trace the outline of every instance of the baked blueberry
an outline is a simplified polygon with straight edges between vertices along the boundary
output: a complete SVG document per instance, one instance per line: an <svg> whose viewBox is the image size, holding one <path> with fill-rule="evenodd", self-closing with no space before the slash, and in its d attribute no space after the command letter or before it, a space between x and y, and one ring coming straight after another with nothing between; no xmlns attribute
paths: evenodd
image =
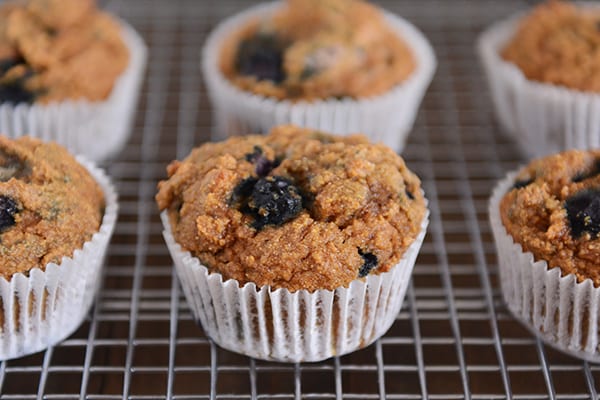
<svg viewBox="0 0 600 400"><path fill-rule="evenodd" d="M237 204L241 212L252 216L255 219L252 225L255 229L260 230L268 225L279 226L296 217L302 210L302 197L298 189L287 178L277 177L248 178L242 181L234 190L232 198L233 202Z"/></svg>
<svg viewBox="0 0 600 400"><path fill-rule="evenodd" d="M359 268L358 277L364 277L368 275L373 269L377 267L378 261L377 257L373 254L369 252L363 252L360 248L358 251L360 256L363 258L363 265Z"/></svg>
<svg viewBox="0 0 600 400"><path fill-rule="evenodd" d="M264 178L260 178L255 185L250 199L248 205L255 217L254 228L261 229L267 225L281 225L297 216L302 211L302 198L298 190L289 180L279 177L268 177Z"/></svg>
<svg viewBox="0 0 600 400"><path fill-rule="evenodd" d="M523 180L516 180L513 185L512 188L513 189L518 189L523 188L533 183L534 179L525 179Z"/></svg>
<svg viewBox="0 0 600 400"><path fill-rule="evenodd" d="M243 180L234 188L230 202L230 204L238 207L244 212L243 208L247 205L248 197L250 197L258 178L251 177Z"/></svg>
<svg viewBox="0 0 600 400"><path fill-rule="evenodd" d="M25 163L14 155L8 154L0 150L0 182L6 182L12 178L21 179L25 178L30 175L31 171L30 167Z"/></svg>
<svg viewBox="0 0 600 400"><path fill-rule="evenodd" d="M256 145L253 147L253 151L252 153L248 153L245 155L245 159L249 162L254 163L262 156L263 152L262 148L260 146Z"/></svg>
<svg viewBox="0 0 600 400"><path fill-rule="evenodd" d="M258 176L266 176L275 168L281 163L281 160L276 158L276 159L272 161L265 157L264 157L262 148L259 146L254 146L253 152L245 155L247 161L255 164L255 171Z"/></svg>
<svg viewBox="0 0 600 400"><path fill-rule="evenodd" d="M271 34L258 34L242 41L239 46L236 57L235 64L237 71L242 75L254 76L259 80L269 80L278 83L282 82L285 78L285 74L283 70L283 52L286 46L282 40L276 36Z"/></svg>
<svg viewBox="0 0 600 400"><path fill-rule="evenodd" d="M407 188L405 188L405 193L407 197L411 200L414 200L415 198L413 193Z"/></svg>
<svg viewBox="0 0 600 400"><path fill-rule="evenodd" d="M4 74L5 73L12 68L24 62L23 58L18 57L14 57L16 58L9 58L1 59L0 62L0 74Z"/></svg>
<svg viewBox="0 0 600 400"><path fill-rule="evenodd" d="M600 160L596 160L590 169L586 171L581 172L575 175L572 179L572 181L576 183L581 182L587 179L592 178L600 174Z"/></svg>
<svg viewBox="0 0 600 400"><path fill-rule="evenodd" d="M35 97L34 93L26 89L24 85L25 81L24 79L17 79L6 82L0 84L0 102L5 103L11 103L15 104L24 103L31 103L34 101Z"/></svg>
<svg viewBox="0 0 600 400"><path fill-rule="evenodd" d="M600 189L587 189L577 193L566 200L565 205L571 230L571 236L576 239L580 237L585 232L591 233L592 237L597 237L600 232Z"/></svg>
<svg viewBox="0 0 600 400"><path fill-rule="evenodd" d="M6 196L0 195L0 232L2 232L15 224L15 220L14 217L18 211L18 207L16 202L11 198Z"/></svg>

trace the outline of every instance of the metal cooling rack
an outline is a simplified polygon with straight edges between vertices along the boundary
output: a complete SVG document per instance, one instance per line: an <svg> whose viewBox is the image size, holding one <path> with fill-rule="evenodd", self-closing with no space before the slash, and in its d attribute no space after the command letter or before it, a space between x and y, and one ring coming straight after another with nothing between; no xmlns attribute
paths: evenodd
<svg viewBox="0 0 600 400"><path fill-rule="evenodd" d="M422 107L404 156L410 167L421 176L432 208L430 227L402 310L389 332L372 346L350 355L314 364L287 365L252 360L215 347L194 322L173 273L171 261L161 235L161 226L153 197L157 181L165 176L165 166L171 159L183 157L190 149L208 138L211 127L209 104L198 68L199 49L208 31L223 18L248 5L236 0L205 1L191 0L126 0L109 2L108 7L134 24L151 48L148 73L138 111L134 135L119 158L106 165L120 192L120 218L109 252L103 288L88 319L72 337L54 348L22 359L0 363L0 399L337 399L596 399L600 367L572 359L542 345L508 314L499 294L495 252L487 217L487 198L496 180L524 161L512 141L500 133L491 114L490 100L474 50L475 36L489 23L527 6L526 1L464 0L384 1L383 6L410 19L425 32L434 45L439 61L438 71Z"/></svg>

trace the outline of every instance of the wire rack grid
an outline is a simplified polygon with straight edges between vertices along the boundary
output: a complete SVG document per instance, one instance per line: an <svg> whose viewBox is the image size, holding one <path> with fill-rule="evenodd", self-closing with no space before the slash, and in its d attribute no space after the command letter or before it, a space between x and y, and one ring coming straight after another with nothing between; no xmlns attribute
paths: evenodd
<svg viewBox="0 0 600 400"><path fill-rule="evenodd" d="M207 1L187 0L124 0L109 2L108 7L131 22L145 37L150 49L149 66L132 138L120 156L106 165L120 192L120 218L108 254L105 277L95 306L81 328L66 341L46 351L17 360L0 363L0 399L316 399L598 399L600 367L567 357L541 344L508 314L499 294L495 252L487 217L487 199L495 181L524 161L513 142L501 134L492 116L490 101L473 46L477 34L492 21L529 6L524 1L466 0L426 0L382 1L382 6L411 20L428 35L440 60L437 74L424 101L404 155L410 167L419 174L430 201L431 223L402 309L389 333L369 347L346 356L312 364L282 364L257 361L222 350L209 341L193 320L173 272L172 263L162 239L159 215L153 199L157 181L164 177L167 162L185 156L192 147L208 139L211 128L210 108L199 69L199 50L207 33L217 22L250 4L235 0Z"/></svg>

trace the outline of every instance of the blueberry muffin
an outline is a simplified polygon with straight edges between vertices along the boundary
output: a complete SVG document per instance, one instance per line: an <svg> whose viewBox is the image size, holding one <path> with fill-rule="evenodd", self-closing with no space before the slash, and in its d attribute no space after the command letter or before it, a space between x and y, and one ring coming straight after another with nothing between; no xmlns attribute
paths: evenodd
<svg viewBox="0 0 600 400"><path fill-rule="evenodd" d="M571 150L535 160L519 171L510 174L498 184L490 200L490 218L497 249L501 287L504 299L513 315L535 334L551 346L577 357L596 362L600 361L600 334L598 320L598 310L600 306L600 236L600 150L583 151Z"/></svg>
<svg viewBox="0 0 600 400"><path fill-rule="evenodd" d="M536 260L545 260L550 268L560 268L563 275L574 274L579 282L590 278L596 287L600 286L600 272L598 268L600 257L600 169L600 151L580 151L572 150L533 161L518 173L513 187L503 198L500 204L500 211L503 225L514 240L522 246L524 251L532 252Z"/></svg>
<svg viewBox="0 0 600 400"><path fill-rule="evenodd" d="M177 242L196 256L213 271L218 272L226 279L235 279L241 284L253 282L260 287L285 288L291 291L325 289L333 290L367 274L385 272L394 266L419 233L425 210L424 199L418 178L408 170L400 157L384 146L371 144L362 136L338 138L315 131L288 126L274 128L270 135L233 138L221 143L210 143L197 148L183 162L175 161L168 166L169 179L160 183L157 199L160 210L168 210Z"/></svg>
<svg viewBox="0 0 600 400"><path fill-rule="evenodd" d="M506 44L501 53L503 59L516 65L528 79L563 86L581 91L592 92L600 92L600 54L597 50L600 46L600 9L582 8L568 2L553 0L541 4L535 8L520 22L519 27L510 41Z"/></svg>
<svg viewBox="0 0 600 400"><path fill-rule="evenodd" d="M77 100L102 101L108 97L117 78L123 73L129 62L129 52L122 38L121 30L117 22L107 14L97 9L94 0L29 0L4 3L0 9L0 102L17 103L38 103L43 104L66 100Z"/></svg>
<svg viewBox="0 0 600 400"><path fill-rule="evenodd" d="M238 28L225 42L220 52L220 67L223 74L237 87L256 94L277 99L308 100L334 98L364 98L382 94L407 79L416 68L416 59L403 39L390 27L379 9L361 0L288 0L286 4L272 15L261 19L255 19Z"/></svg>
<svg viewBox="0 0 600 400"><path fill-rule="evenodd" d="M89 172L61 147L53 143L44 143L31 138L25 137L12 141L0 135L0 266L0 275L9 281L15 273L28 274L31 269L36 268L44 270L47 264L52 263L60 264L63 257L71 257L76 249L80 249L99 229L103 217L105 204L103 192Z"/></svg>
<svg viewBox="0 0 600 400"><path fill-rule="evenodd" d="M369 143L363 135L336 137L318 131L290 126L278 126L265 136L252 135L232 138L222 143L208 143L194 149L185 160L172 162L168 168L169 178L161 182L156 197L165 229L164 236L193 315L213 340L224 348L261 359L291 362L322 360L367 346L387 331L399 312L428 222L426 204L418 178L407 169L402 159L388 147Z"/></svg>

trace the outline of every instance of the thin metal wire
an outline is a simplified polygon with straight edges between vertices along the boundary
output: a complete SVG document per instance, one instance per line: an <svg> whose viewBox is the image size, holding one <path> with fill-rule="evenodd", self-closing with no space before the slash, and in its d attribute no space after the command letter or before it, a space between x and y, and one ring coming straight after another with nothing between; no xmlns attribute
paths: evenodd
<svg viewBox="0 0 600 400"><path fill-rule="evenodd" d="M301 382L301 368L299 363L295 363L294 366L294 399L296 400L300 400L302 395Z"/></svg>
<svg viewBox="0 0 600 400"><path fill-rule="evenodd" d="M586 382L586 386L587 386L590 393L591 398L595 400L599 397L598 396L593 379L593 376L588 362L584 362L584 371Z"/></svg>
<svg viewBox="0 0 600 400"><path fill-rule="evenodd" d="M407 292L409 303L411 324L414 337L414 344L417 364L421 396L422 399L427 399L428 395L426 382L423 356L423 352L420 329L418 321L418 311L416 307L416 300L414 290L413 282L411 282Z"/></svg>
<svg viewBox="0 0 600 400"><path fill-rule="evenodd" d="M377 366L377 372L378 376L377 381L378 381L379 397L380 400L385 400L386 397L385 382L384 364L382 350L382 345L380 340L377 340L375 344L375 354Z"/></svg>
<svg viewBox="0 0 600 400"><path fill-rule="evenodd" d="M216 390L218 374L218 364L216 346L214 342L210 341L210 374L211 372L210 381L210 400L215 400L217 395L217 390Z"/></svg>
<svg viewBox="0 0 600 400"><path fill-rule="evenodd" d="M254 359L250 359L249 362L250 366L249 368L250 390L250 394L253 399L257 397L256 372L256 362Z"/></svg>
<svg viewBox="0 0 600 400"><path fill-rule="evenodd" d="M40 377L38 388L37 399L42 400L43 398L47 380L50 361L52 357L54 347L50 347L45 351L42 367L42 371Z"/></svg>
<svg viewBox="0 0 600 400"><path fill-rule="evenodd" d="M540 339L536 339L536 349L539 357L543 375L546 386L547 386L549 399L552 400L556 399L556 395L552 379L552 375L550 370L548 366L548 362L545 354L543 344Z"/></svg>
<svg viewBox="0 0 600 400"><path fill-rule="evenodd" d="M89 379L90 372L90 368L92 360L94 348L96 344L96 338L98 323L98 316L100 308L97 306L93 308L93 312L91 321L90 325L90 329L85 347L86 347L81 384L79 398L79 400L84 400ZM100 295L96 295L95 303L98 303ZM102 290L103 286L101 283L99 290Z"/></svg>
<svg viewBox="0 0 600 400"><path fill-rule="evenodd" d="M338 357L334 357L335 373L335 390L336 400L342 400L342 380L340 362L340 358Z"/></svg>

